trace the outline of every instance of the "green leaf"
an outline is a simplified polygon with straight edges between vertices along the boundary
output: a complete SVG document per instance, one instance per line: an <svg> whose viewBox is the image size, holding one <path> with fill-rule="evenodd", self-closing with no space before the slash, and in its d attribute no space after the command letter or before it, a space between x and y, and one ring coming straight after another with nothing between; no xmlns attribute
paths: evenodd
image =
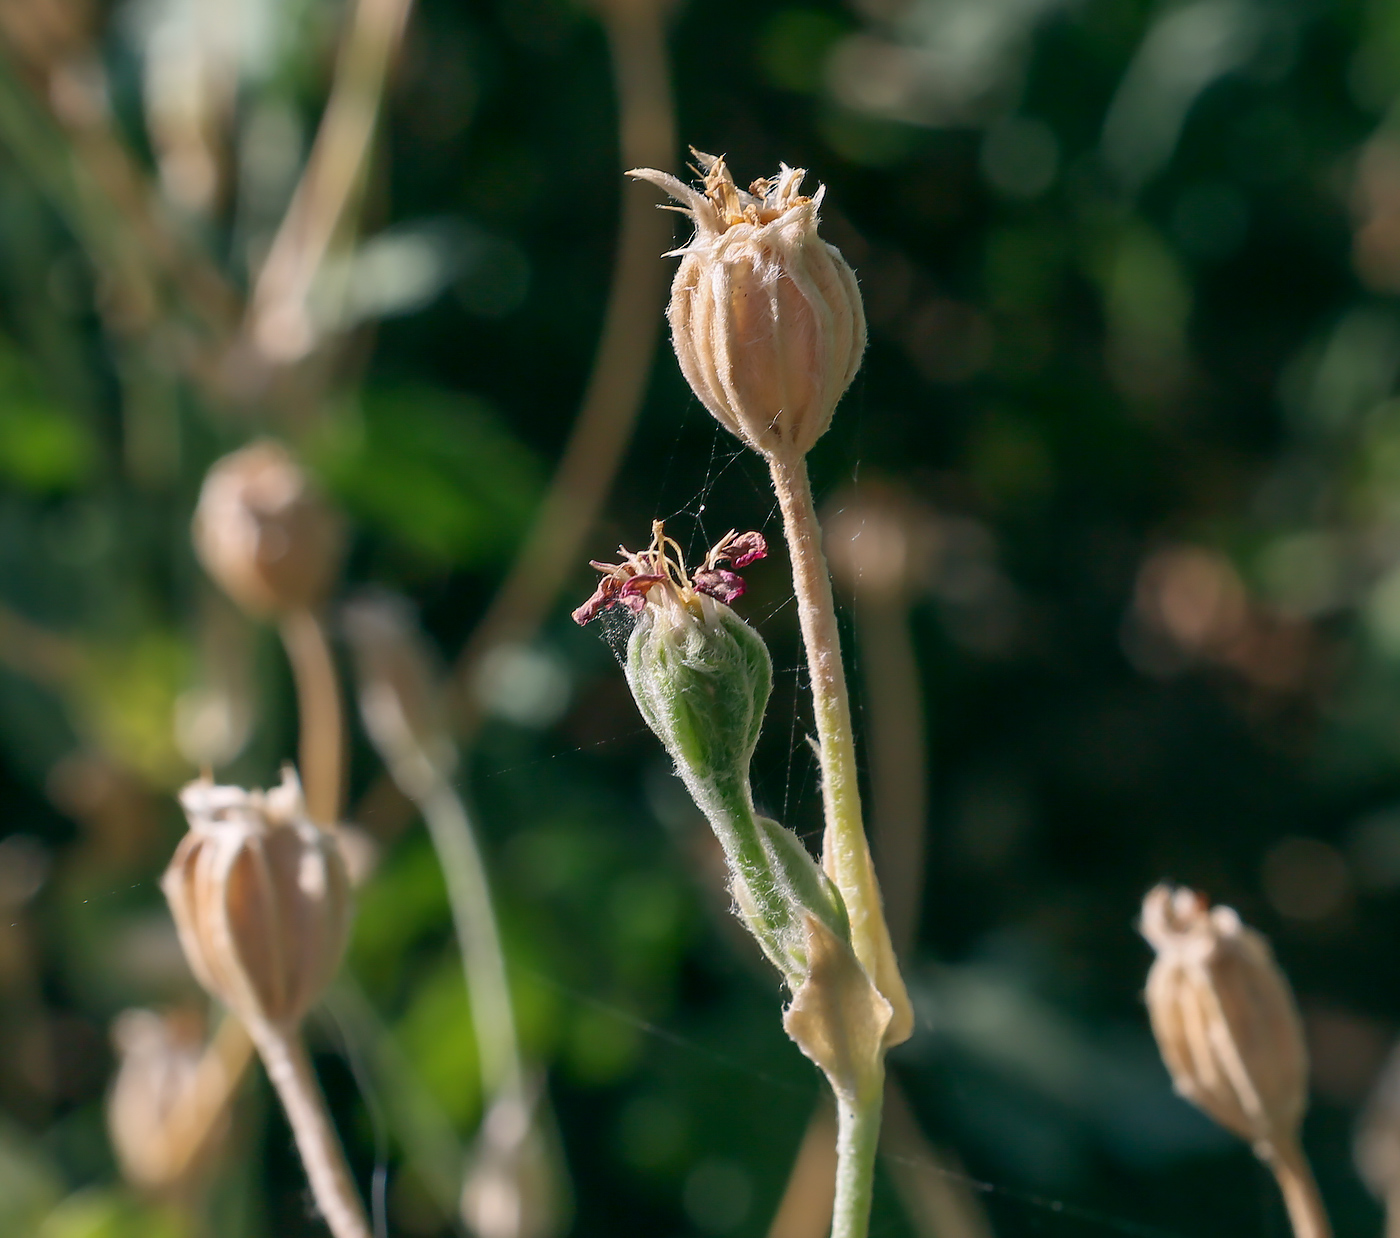
<svg viewBox="0 0 1400 1238"><path fill-rule="evenodd" d="M425 388L371 390L363 398L358 417L342 420L312 452L312 459L333 494L363 524L383 532L436 567L481 565L505 558L514 550L534 509L540 486L541 469L535 457L486 405L473 399Z"/></svg>

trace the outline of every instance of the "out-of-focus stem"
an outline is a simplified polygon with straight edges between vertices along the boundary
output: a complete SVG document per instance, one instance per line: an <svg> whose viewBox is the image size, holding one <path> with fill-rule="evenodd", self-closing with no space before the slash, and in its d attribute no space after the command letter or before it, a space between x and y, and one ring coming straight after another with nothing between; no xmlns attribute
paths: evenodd
<svg viewBox="0 0 1400 1238"><path fill-rule="evenodd" d="M918 667L909 626L908 606L902 597L864 597L857 592L855 611L869 739L872 831L889 932L896 952L903 955L914 944L923 889L927 800L924 714Z"/></svg>
<svg viewBox="0 0 1400 1238"><path fill-rule="evenodd" d="M47 630L7 606L0 604L0 662L14 673L41 685L61 688L69 684L82 664L82 650L75 642Z"/></svg>
<svg viewBox="0 0 1400 1238"><path fill-rule="evenodd" d="M873 1192L874 1170L879 1144L883 1101L884 1067L880 1060L866 1074L858 1093L847 1096L837 1092L837 1164L831 1238L867 1238Z"/></svg>
<svg viewBox="0 0 1400 1238"><path fill-rule="evenodd" d="M401 39L412 0L357 0L341 47L330 95L305 169L255 283L249 307L248 336L266 360L277 363L297 361L314 347L314 329L309 317L308 298L334 238L353 206L363 181L389 68Z"/></svg>
<svg viewBox="0 0 1400 1238"><path fill-rule="evenodd" d="M1269 1163L1280 1188L1295 1238L1332 1238L1332 1230L1310 1166L1299 1144L1292 1139L1275 1144Z"/></svg>
<svg viewBox="0 0 1400 1238"><path fill-rule="evenodd" d="M327 995L324 1003L334 1020L344 1028L347 1041L364 1049L372 1085L390 1116L390 1123L415 1173L445 1217L453 1216L460 1194L463 1150L450 1120L405 1059L394 1036L355 981L343 972Z"/></svg>
<svg viewBox="0 0 1400 1238"><path fill-rule="evenodd" d="M631 436L649 377L664 306L666 275L656 256L671 245L670 217L658 211L638 185L622 188L622 217L609 297L595 361L575 424L531 529L509 573L461 655L456 670L459 733L469 742L480 720L474 692L474 678L484 656L503 642L528 642L542 624L571 571L609 493ZM617 98L621 167L668 166L676 144L662 4L653 0L601 0L599 7L610 43Z"/></svg>
<svg viewBox="0 0 1400 1238"><path fill-rule="evenodd" d="M323 828L332 829L339 821L343 773L344 739L343 705L335 665L321 620L307 609L287 613L280 623L280 632L294 676L299 712L299 763L309 818Z"/></svg>
<svg viewBox="0 0 1400 1238"><path fill-rule="evenodd" d="M804 458L792 459L769 457L771 476L782 513L809 672L820 752L825 820L822 859L824 868L842 894L850 920L852 949L876 986L895 1009L891 1026L896 1043L907 1036L911 1017L907 994L896 965L881 905L881 897L862 823L848 691L842 663L834 600Z"/></svg>
<svg viewBox="0 0 1400 1238"><path fill-rule="evenodd" d="M186 1166L198 1157L222 1117L226 1112L252 1058L254 1046L242 1023L233 1015L225 1015L202 1056L190 1086L170 1113L168 1121L172 1132L171 1145L182 1149ZM179 1179L183 1173L183 1167L170 1173L171 1179Z"/></svg>
<svg viewBox="0 0 1400 1238"><path fill-rule="evenodd" d="M218 339L235 322L236 295L216 267L195 245L181 244L176 230L159 214L150 182L110 126L103 99L81 80L81 69L65 64L45 72L46 100L20 81L9 58L0 53L0 136L32 173L118 287L108 315L124 333L150 325L162 282L168 284L206 333Z"/></svg>
<svg viewBox="0 0 1400 1238"><path fill-rule="evenodd" d="M829 1232L834 1207L836 1160L836 1123L829 1103L823 1100L813 1112L777 1211L768 1231L767 1238L820 1238Z"/></svg>
<svg viewBox="0 0 1400 1238"><path fill-rule="evenodd" d="M261 1024L250 1029L268 1075L283 1106L296 1141L317 1206L335 1238L370 1238L371 1234L362 1203L352 1182L339 1139L333 1128L299 1032Z"/></svg>
<svg viewBox="0 0 1400 1238"><path fill-rule="evenodd" d="M992 1233L983 1210L960 1176L957 1165L933 1147L925 1137L903 1091L895 1077L888 1078L885 1095L884 1146L886 1163L914 1232L927 1238L992 1238Z"/></svg>
<svg viewBox="0 0 1400 1238"><path fill-rule="evenodd" d="M413 794L426 822L445 875L455 927L461 951L481 1069L484 1097L521 1092L525 1083L504 956L484 863L464 804L447 780L435 774Z"/></svg>

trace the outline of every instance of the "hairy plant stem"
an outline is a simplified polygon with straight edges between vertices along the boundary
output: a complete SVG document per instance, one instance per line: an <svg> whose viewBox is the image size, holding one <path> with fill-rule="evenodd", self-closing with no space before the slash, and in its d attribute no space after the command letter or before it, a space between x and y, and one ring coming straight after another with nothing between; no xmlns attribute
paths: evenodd
<svg viewBox="0 0 1400 1238"><path fill-rule="evenodd" d="M705 815L742 887L732 889L751 929L773 961L795 986L798 982L785 948L789 944L795 927L783 891L792 885L793 867L773 851L773 840L757 823L747 776L738 774L718 776L707 782L686 778L692 797Z"/></svg>
<svg viewBox="0 0 1400 1238"><path fill-rule="evenodd" d="M1280 1188L1295 1238L1332 1238L1332 1229L1314 1177L1306 1156L1295 1139L1276 1143L1268 1161Z"/></svg>
<svg viewBox="0 0 1400 1238"><path fill-rule="evenodd" d="M884 1064L878 1059L862 1080L858 1091L852 1095L837 1094L837 1167L831 1238L865 1238L868 1234L875 1164L879 1143L883 1106Z"/></svg>
<svg viewBox="0 0 1400 1238"><path fill-rule="evenodd" d="M299 713L299 764L309 818L322 828L333 829L340 817L345 737L342 700L335 665L322 621L308 609L289 612L281 621L280 634L293 672Z"/></svg>
<svg viewBox="0 0 1400 1238"><path fill-rule="evenodd" d="M848 691L842 661L833 595L804 456L769 455L771 476L783 519L808 666L819 745L825 819L822 864L845 902L853 951L873 983L893 1007L890 1037L894 1043L907 1037L912 1014L894 956L862 819ZM883 1100L884 1060L879 1054L863 1069L853 1088L836 1088L838 1108L837 1182L832 1238L863 1238L867 1231Z"/></svg>
<svg viewBox="0 0 1400 1238"><path fill-rule="evenodd" d="M806 651L820 754L825 819L822 865L843 896L850 921L850 940L857 958L885 997L896 1007L907 1001L897 972L881 907L881 900L862 820L848 690L842 661L833 595L804 457L792 459L775 455L768 458L774 488L782 512L802 635Z"/></svg>
<svg viewBox="0 0 1400 1238"><path fill-rule="evenodd" d="M334 1238L370 1238L371 1232L361 1201L351 1179L338 1136L334 1130L298 1028L284 1029L260 1021L248 1029L285 1111L301 1155L314 1198Z"/></svg>

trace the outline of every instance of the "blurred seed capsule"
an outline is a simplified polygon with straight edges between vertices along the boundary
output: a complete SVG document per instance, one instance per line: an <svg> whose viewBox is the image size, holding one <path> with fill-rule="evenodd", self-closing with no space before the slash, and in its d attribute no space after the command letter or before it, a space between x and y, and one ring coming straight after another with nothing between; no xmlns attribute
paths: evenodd
<svg viewBox="0 0 1400 1238"><path fill-rule="evenodd" d="M1359 1175L1376 1198L1386 1203L1389 1216L1387 1234L1400 1234L1400 1046L1396 1047L1379 1075L1358 1123L1354 1148L1354 1159Z"/></svg>
<svg viewBox="0 0 1400 1238"><path fill-rule="evenodd" d="M539 1081L532 1081L522 1092L513 1089L495 1100L486 1114L471 1153L461 1195L461 1215L469 1230L479 1238L546 1238L565 1229L569 1209L568 1190L551 1130L542 1122Z"/></svg>
<svg viewBox="0 0 1400 1238"><path fill-rule="evenodd" d="M1291 990L1264 936L1242 924L1233 908L1211 906L1203 896L1191 890L1160 885L1144 899L1140 931L1158 953L1147 980L1146 999L1153 1031L1177 1092L1225 1128L1250 1142L1259 1156L1271 1160L1279 1149L1295 1145L1306 1103L1308 1064L1300 1019Z"/></svg>
<svg viewBox="0 0 1400 1238"><path fill-rule="evenodd" d="M135 1186L154 1193L175 1193L191 1184L212 1159L228 1131L228 1086L218 1087L206 1061L202 1018L190 1011L157 1012L141 1009L123 1011L112 1024L112 1040L119 1062L107 1103L107 1122L112 1145L124 1177Z"/></svg>
<svg viewBox="0 0 1400 1238"><path fill-rule="evenodd" d="M826 430L836 406L859 368L866 341L865 317L855 275L839 251L818 236L818 214L825 188L808 197L799 191L806 171L782 165L779 175L754 182L748 193L738 188L723 159L692 150L703 174L703 190L654 169L637 169L628 174L655 183L678 201L696 225L695 236L678 253L683 259L674 279L668 313L674 349L685 377L701 403L732 433L758 452L793 460L805 455Z"/></svg>
<svg viewBox="0 0 1400 1238"><path fill-rule="evenodd" d="M294 1027L319 998L338 968L346 945L351 916L348 875L337 840L308 821L297 775L287 766L281 786L264 793L200 781L187 785L179 796L190 825L162 880L186 958L200 983L249 1025L261 1022L285 1029Z"/></svg>
<svg viewBox="0 0 1400 1238"><path fill-rule="evenodd" d="M314 610L328 596L339 570L343 547L343 525L338 515L317 492L287 449L274 441L262 439L223 458L211 468L203 484L194 517L193 538L197 554L206 571L237 604L252 615L268 617L298 610Z"/></svg>

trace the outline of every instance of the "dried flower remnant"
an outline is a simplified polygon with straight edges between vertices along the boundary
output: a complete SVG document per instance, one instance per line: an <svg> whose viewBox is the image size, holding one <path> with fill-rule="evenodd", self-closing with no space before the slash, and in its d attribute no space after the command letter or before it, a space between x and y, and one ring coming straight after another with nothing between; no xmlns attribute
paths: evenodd
<svg viewBox="0 0 1400 1238"><path fill-rule="evenodd" d="M1229 1131L1246 1140L1277 1175L1298 1238L1323 1238L1331 1232L1310 1171L1299 1144L1299 1133L1306 1104L1308 1064L1300 1017L1290 988L1264 936L1244 925L1231 907L1212 907L1200 893L1160 884L1145 897L1140 929L1157 953L1147 981L1146 999L1153 1031L1176 1091Z"/></svg>
<svg viewBox="0 0 1400 1238"><path fill-rule="evenodd" d="M1357 1126L1354 1147L1354 1161L1359 1175L1373 1196L1385 1204L1387 1215L1387 1237L1391 1238L1400 1233L1400 1047L1392 1050L1373 1087Z"/></svg>
<svg viewBox="0 0 1400 1238"><path fill-rule="evenodd" d="M646 608L650 591L657 586L664 586L661 595L671 602L697 608L702 595L729 605L743 595L747 587L738 572L767 555L767 541L755 530L741 534L731 530L709 551L699 567L689 575L684 570L681 547L664 533L664 522L653 522L653 541L649 549L636 553L619 546L622 562L614 565L591 560L590 566L605 574L594 594L572 614L575 621L584 626L612 606L621 605L640 616Z"/></svg>
<svg viewBox="0 0 1400 1238"><path fill-rule="evenodd" d="M250 1025L261 1022L293 1027L319 998L339 966L350 924L349 881L336 839L309 822L295 773L287 766L280 786L265 793L200 781L187 785L179 797L191 825L161 881L188 961L199 982Z"/></svg>
<svg viewBox="0 0 1400 1238"><path fill-rule="evenodd" d="M190 825L161 881L184 952L195 978L239 1018L253 1041L288 1117L318 1206L335 1238L369 1238L370 1230L300 1035L300 1021L325 990L341 963L350 927L349 881L337 839L310 822L296 774L287 766L281 786L263 793L201 780L185 787L180 797Z"/></svg>
<svg viewBox="0 0 1400 1238"><path fill-rule="evenodd" d="M700 190L656 169L637 169L628 174L658 185L680 203L697 228L689 244L673 252L683 258L673 282L668 312L674 348L684 375L701 403L732 433L761 454L795 461L805 455L827 429L835 408L859 368L866 341L865 317L854 273L838 250L817 235L823 187L810 197L800 192L805 170L782 165L778 176L755 181L747 192L738 188L723 158L692 150L704 182Z"/></svg>
<svg viewBox="0 0 1400 1238"><path fill-rule="evenodd" d="M120 1060L107 1104L108 1132L125 1179L141 1189L158 1193L177 1192L189 1187L213 1158L228 1129L227 1089L218 1086L230 1076L205 1054L202 1018L190 1011L178 1011L162 1014L140 1008L123 1011L113 1023L112 1040ZM212 1119L202 1111L202 1093L209 1093Z"/></svg>
<svg viewBox="0 0 1400 1238"><path fill-rule="evenodd" d="M193 536L198 557L209 574L240 607L251 614L266 617L315 608L323 602L338 573L343 545L343 530L337 514L324 502L286 448L270 439L254 443L219 460L205 478L194 517Z"/></svg>

